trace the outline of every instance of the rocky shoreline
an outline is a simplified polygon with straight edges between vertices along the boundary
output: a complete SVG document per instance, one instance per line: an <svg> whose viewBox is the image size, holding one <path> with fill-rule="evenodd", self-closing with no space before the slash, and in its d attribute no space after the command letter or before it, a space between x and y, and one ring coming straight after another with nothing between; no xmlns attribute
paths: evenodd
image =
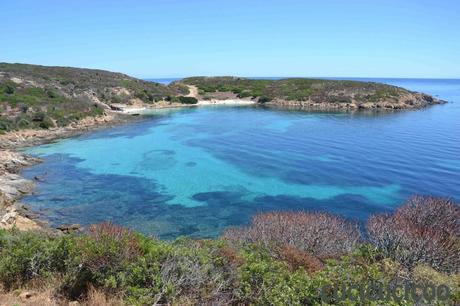
<svg viewBox="0 0 460 306"><path fill-rule="evenodd" d="M69 233L80 229L79 224L63 225L53 228L37 214L33 213L29 207L20 201L23 196L32 193L35 188L35 181L23 178L20 173L25 168L41 162L39 158L33 157L19 151L17 149L49 143L57 140L76 136L99 129L108 128L139 120L138 114L134 114L130 112L118 111L106 111L103 116L95 117L89 117L64 127L36 130L38 129L27 129L0 134L0 229L36 230L45 232L49 234ZM186 107L188 106L175 103L163 103L147 109L155 109ZM36 178L37 182L41 178Z"/></svg>
<svg viewBox="0 0 460 306"><path fill-rule="evenodd" d="M23 130L6 133L0 136L0 229L8 229L15 228L21 230L36 230L51 233L67 232L71 231L78 230L79 226L75 225L63 225L56 229L52 228L36 214L33 213L27 205L21 203L20 199L25 195L33 192L35 185L34 181L23 178L20 173L25 168L41 162L41 160L18 151L17 149L51 142L60 139L76 136L91 131L102 128L106 128L133 121L133 117L110 112L102 116L98 117L84 119L65 127L46 130Z"/></svg>
<svg viewBox="0 0 460 306"><path fill-rule="evenodd" d="M20 175L20 171L25 167L38 163L40 160L22 153L6 150L0 150L0 229L10 229L14 227L23 230L34 230L47 229L46 224L40 221L37 216L31 213L28 208L19 201L22 196L33 191L35 185L33 181L25 179Z"/></svg>
<svg viewBox="0 0 460 306"><path fill-rule="evenodd" d="M308 110L322 110L326 111L343 110L403 110L420 109L425 107L447 103L448 102L422 93L411 93L401 98L398 103L382 102L367 102L363 103L353 100L349 103L337 102L323 102L319 103L310 100L304 101L287 100L277 99L263 104L272 107L285 108L294 108Z"/></svg>

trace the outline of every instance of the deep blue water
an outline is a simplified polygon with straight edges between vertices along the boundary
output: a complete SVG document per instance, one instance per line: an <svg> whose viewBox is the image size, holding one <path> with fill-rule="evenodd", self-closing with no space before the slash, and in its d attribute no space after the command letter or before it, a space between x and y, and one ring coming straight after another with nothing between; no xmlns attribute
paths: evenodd
<svg viewBox="0 0 460 306"><path fill-rule="evenodd" d="M154 82L166 85L172 83L172 82L180 80L182 78L149 78L144 80L146 81Z"/></svg>
<svg viewBox="0 0 460 306"><path fill-rule="evenodd" d="M284 111L252 107L206 107L182 110L168 110L156 111L142 121L47 145L30 148L28 152L44 157L44 162L24 171L24 175L30 178L38 176L44 180L38 184L35 194L25 197L24 201L46 217L53 224L72 223L89 224L109 220L167 239L183 235L198 237L214 237L227 227L246 223L254 213L271 210L326 210L362 222L371 214L390 211L415 194L428 194L451 197L460 201L460 80L376 79L384 82L436 95L453 103L416 111L335 113Z"/></svg>

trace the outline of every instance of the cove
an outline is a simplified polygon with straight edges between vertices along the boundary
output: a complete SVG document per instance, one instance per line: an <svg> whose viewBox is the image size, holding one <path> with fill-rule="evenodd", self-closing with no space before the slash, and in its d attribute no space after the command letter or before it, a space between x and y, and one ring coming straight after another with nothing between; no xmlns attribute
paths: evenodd
<svg viewBox="0 0 460 306"><path fill-rule="evenodd" d="M35 193L22 200L55 225L65 223L79 223L85 225L109 220L164 239L171 239L183 235L194 237L215 237L228 227L247 223L254 213L275 210L313 210L328 211L364 223L370 214L391 211L413 194L427 194L460 198L460 84L459 80L382 80L388 83L437 95L454 103L416 111L360 113L309 112L266 109L258 107L206 107L189 109L153 111L141 121L45 145L29 148L27 152L43 158L44 162L25 170L23 174L28 178L41 177Z"/></svg>

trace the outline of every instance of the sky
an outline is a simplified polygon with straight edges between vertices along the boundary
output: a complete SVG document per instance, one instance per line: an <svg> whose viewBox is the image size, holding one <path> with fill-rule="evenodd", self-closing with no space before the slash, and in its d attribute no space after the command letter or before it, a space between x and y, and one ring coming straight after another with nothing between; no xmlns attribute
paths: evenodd
<svg viewBox="0 0 460 306"><path fill-rule="evenodd" d="M46 65L94 68L116 71L143 78L178 77L197 75L232 75L254 77L270 76L281 77L408 77L431 78L460 78L460 1L454 0L302 0L134 0L130 1L104 0L40 0L5 1L0 2L0 62L15 62Z"/></svg>

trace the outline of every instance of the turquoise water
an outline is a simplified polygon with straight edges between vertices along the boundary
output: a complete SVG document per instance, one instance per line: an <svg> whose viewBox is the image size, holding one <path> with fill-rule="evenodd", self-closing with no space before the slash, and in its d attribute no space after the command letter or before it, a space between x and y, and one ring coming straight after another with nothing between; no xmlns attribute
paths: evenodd
<svg viewBox="0 0 460 306"><path fill-rule="evenodd" d="M198 237L214 237L227 227L246 223L254 213L271 210L327 210L364 223L370 214L392 210L412 194L429 194L452 197L460 201L460 80L379 80L415 90L431 93L454 103L416 111L373 113L331 113L284 111L252 107L206 107L182 110L166 110L154 112L141 121L75 138L29 149L29 152L44 158L44 162L25 171L24 176L41 178L35 194L25 197L24 201L46 217L52 224L73 223L88 224L110 220L146 233L168 239L183 235Z"/></svg>

